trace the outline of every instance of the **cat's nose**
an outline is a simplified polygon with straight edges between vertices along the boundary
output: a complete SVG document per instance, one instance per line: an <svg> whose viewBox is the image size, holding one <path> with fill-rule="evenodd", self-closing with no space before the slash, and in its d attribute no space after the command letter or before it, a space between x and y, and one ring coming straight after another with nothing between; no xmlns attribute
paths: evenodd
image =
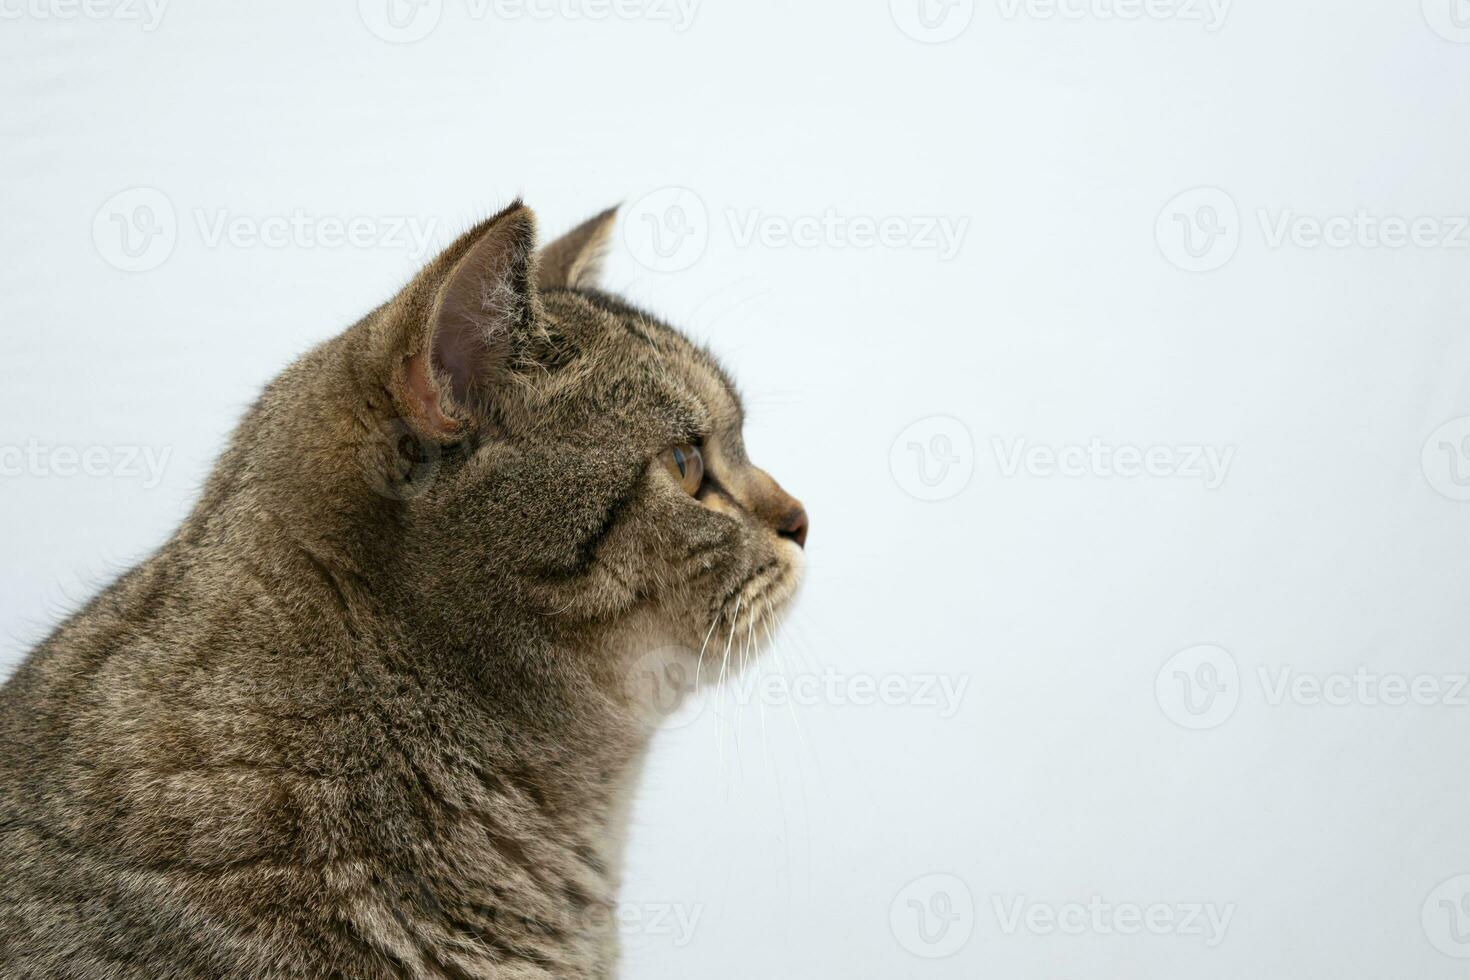
<svg viewBox="0 0 1470 980"><path fill-rule="evenodd" d="M777 533L782 537L793 541L800 547L804 548L809 526L809 519L805 509L798 501L793 501L793 507L783 518L777 528Z"/></svg>
<svg viewBox="0 0 1470 980"><path fill-rule="evenodd" d="M765 471L751 464L738 470L730 481L737 501L765 526L781 537L792 541L803 548L808 534L809 520L806 510L800 501L788 493Z"/></svg>

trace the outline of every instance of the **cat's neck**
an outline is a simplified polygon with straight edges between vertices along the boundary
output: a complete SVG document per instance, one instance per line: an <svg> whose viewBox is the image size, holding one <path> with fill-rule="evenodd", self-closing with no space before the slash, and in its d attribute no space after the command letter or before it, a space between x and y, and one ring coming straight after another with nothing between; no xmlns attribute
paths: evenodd
<svg viewBox="0 0 1470 980"><path fill-rule="evenodd" d="M160 671L172 670L171 660L204 657L222 668L213 679L220 701L269 703L273 712L300 717L350 715L358 722L349 730L286 726L276 737L319 742L326 736L348 739L333 755L352 764L354 779L380 782L370 794L408 812L434 814L423 827L441 827L471 820L485 828L490 847L507 855L536 854L594 902L612 901L621 865L627 820L650 735L642 722L620 715L597 672L598 651L563 649L536 615L496 601L456 619L431 610L394 573L391 561L365 561L355 541L345 547L325 523L304 521L275 507L201 508L162 551L120 584L107 615L128 620L128 631L154 634ZM374 838L372 821L351 822L347 824ZM375 838L369 847L386 849L395 841ZM162 594L169 605L152 604Z"/></svg>
<svg viewBox="0 0 1470 980"><path fill-rule="evenodd" d="M464 928L506 938L520 951L564 964L563 975L582 975L567 954L603 962L616 944L615 911L629 814L647 743L647 731L618 717L575 651L436 647L373 581L266 520L250 545L222 541L208 528L187 525L173 541L63 628L88 642L57 644L61 651L106 648L120 675L136 679L140 693L116 699L122 704L189 679L169 707L129 721L138 738L110 751L138 754L115 762L120 772L179 772L206 792L229 821L256 820L261 798L291 799L292 807L258 833L273 844L262 859L303 868L337 867L342 889L367 896L343 914L376 907L393 908L416 938ZM227 866L240 856L162 831L122 837L103 845L154 865L180 861ZM150 798L130 801L163 828L192 827L191 798ZM229 777L231 760L250 760L250 780ZM190 745L188 758L162 756L167 745ZM366 918L356 925L365 935L380 927ZM157 781L137 780L126 793ZM341 867L342 855L362 855Z"/></svg>

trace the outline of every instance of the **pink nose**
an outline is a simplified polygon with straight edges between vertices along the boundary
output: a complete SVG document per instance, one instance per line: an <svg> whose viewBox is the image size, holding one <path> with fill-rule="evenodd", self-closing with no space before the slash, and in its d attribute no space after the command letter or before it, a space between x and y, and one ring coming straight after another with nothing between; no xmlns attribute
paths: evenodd
<svg viewBox="0 0 1470 980"><path fill-rule="evenodd" d="M739 484L737 498L763 525L804 548L809 526L808 514L800 501L785 491L769 474L755 466L746 466Z"/></svg>
<svg viewBox="0 0 1470 980"><path fill-rule="evenodd" d="M783 519L777 529L779 535L794 541L800 547L804 547L809 527L809 518L803 506L798 502L794 502L794 507Z"/></svg>

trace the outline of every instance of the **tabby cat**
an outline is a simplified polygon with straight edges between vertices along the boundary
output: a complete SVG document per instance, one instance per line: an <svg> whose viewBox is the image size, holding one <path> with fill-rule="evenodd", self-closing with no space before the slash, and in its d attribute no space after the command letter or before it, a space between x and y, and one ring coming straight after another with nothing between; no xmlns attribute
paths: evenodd
<svg viewBox="0 0 1470 980"><path fill-rule="evenodd" d="M758 647L798 586L808 521L801 505L745 457L740 398L714 358L670 327L594 286L616 215L605 212L538 252L532 211L518 202L463 235L391 300L287 367L246 414L183 527L155 554L96 597L32 652L0 691L0 977L113 980L292 978L608 978L617 974L616 897L628 809L650 734L647 685L628 682L630 671L676 667L692 677L698 657Z"/></svg>

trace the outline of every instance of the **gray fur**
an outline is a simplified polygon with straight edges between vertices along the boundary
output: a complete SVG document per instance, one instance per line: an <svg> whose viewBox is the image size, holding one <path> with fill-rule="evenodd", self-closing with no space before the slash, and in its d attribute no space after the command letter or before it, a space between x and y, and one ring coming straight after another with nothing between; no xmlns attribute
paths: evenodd
<svg viewBox="0 0 1470 980"><path fill-rule="evenodd" d="M59 627L0 689L0 976L46 980L190 980L194 978L608 978L617 972L614 919L625 814L651 730L629 671L652 655L688 666L708 638L760 639L797 587L802 551L791 539L800 506L744 457L739 399L713 359L666 324L586 287L613 218L609 212L548 249L547 276L538 279L532 214L517 203L463 236L391 301L285 369L244 417L191 514L168 543ZM702 441L711 479L697 499L687 496L656 459L669 445Z"/></svg>

